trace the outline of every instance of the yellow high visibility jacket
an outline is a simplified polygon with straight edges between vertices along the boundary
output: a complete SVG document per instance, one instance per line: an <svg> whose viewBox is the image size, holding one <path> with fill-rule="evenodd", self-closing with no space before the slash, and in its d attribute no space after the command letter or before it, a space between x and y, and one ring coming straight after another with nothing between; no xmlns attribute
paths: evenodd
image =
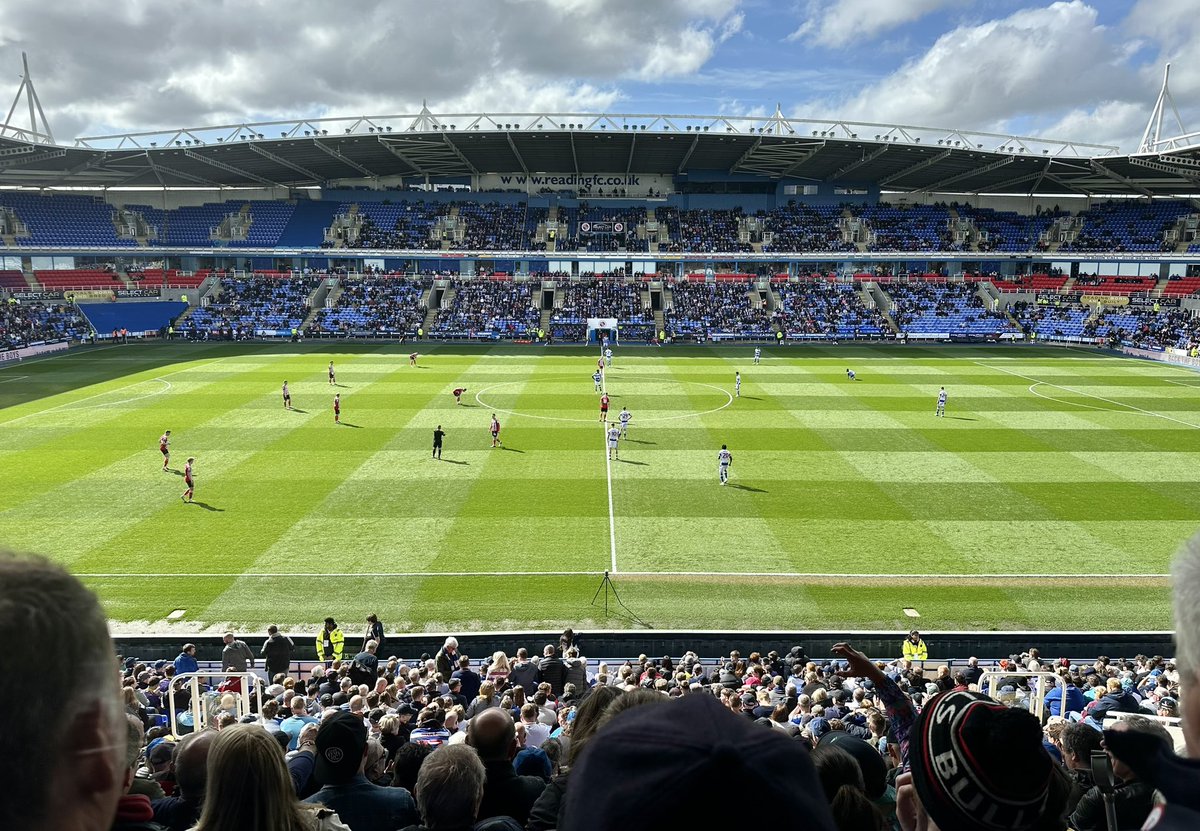
<svg viewBox="0 0 1200 831"><path fill-rule="evenodd" d="M343 657L344 641L344 636L339 627L327 633L323 626L316 638L315 646L318 661L333 660L339 660ZM331 655L326 656L325 643L327 639L331 646Z"/></svg>
<svg viewBox="0 0 1200 831"><path fill-rule="evenodd" d="M928 649L923 639L919 639L918 643L914 644L909 638L905 638L903 642L903 657L905 660L920 661L924 661L928 660Z"/></svg>

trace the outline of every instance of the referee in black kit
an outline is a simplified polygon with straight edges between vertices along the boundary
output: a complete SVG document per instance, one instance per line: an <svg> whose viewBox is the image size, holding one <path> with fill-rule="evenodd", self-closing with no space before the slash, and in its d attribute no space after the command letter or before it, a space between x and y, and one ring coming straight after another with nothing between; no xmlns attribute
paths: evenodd
<svg viewBox="0 0 1200 831"><path fill-rule="evenodd" d="M432 458L440 460L442 451L443 439L445 434L440 424L438 425L433 434Z"/></svg>

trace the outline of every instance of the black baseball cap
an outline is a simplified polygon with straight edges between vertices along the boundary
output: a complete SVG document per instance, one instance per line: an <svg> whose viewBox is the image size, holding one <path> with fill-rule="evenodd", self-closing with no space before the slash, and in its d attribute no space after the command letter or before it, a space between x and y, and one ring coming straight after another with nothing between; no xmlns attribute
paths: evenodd
<svg viewBox="0 0 1200 831"><path fill-rule="evenodd" d="M319 727L316 739L315 775L321 784L344 784L357 774L365 752L368 737L365 723L359 716L343 711L334 714L324 720Z"/></svg>

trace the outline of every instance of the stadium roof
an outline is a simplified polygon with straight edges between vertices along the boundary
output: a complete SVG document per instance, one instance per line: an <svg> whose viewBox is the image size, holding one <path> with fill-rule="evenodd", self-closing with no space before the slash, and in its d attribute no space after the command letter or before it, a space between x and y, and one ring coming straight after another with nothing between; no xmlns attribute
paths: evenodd
<svg viewBox="0 0 1200 831"><path fill-rule="evenodd" d="M419 114L265 122L79 138L70 145L56 144L48 134L7 125L0 126L0 185L40 187L307 187L397 177L457 178L491 173L510 174L616 173L673 175L717 172L812 182L835 182L901 192L1168 196L1200 193L1200 145L1179 147L1167 142L1154 152L1120 155L1116 147L980 132L859 122L783 118L780 113L764 118L614 114L434 114L424 108Z"/></svg>

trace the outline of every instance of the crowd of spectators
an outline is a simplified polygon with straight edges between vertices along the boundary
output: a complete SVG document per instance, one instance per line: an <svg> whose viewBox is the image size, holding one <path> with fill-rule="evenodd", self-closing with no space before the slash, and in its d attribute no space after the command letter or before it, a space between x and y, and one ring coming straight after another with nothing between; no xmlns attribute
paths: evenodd
<svg viewBox="0 0 1200 831"><path fill-rule="evenodd" d="M670 241L664 246L660 245L660 249L672 252L750 252L754 249L749 242L742 240L741 223L745 216L741 208L728 209L680 210L673 208L657 208L656 212L659 222L666 227Z"/></svg>
<svg viewBox="0 0 1200 831"><path fill-rule="evenodd" d="M34 343L60 341L66 339L83 339L90 331L90 327L75 306L68 304L26 303L10 302L0 304L0 351L26 346Z"/></svg>
<svg viewBox="0 0 1200 831"><path fill-rule="evenodd" d="M858 247L845 239L839 223L843 210L843 206L810 206L793 204L770 212L764 220L766 228L772 234L771 241L763 243L763 252L771 252L855 251Z"/></svg>
<svg viewBox="0 0 1200 831"><path fill-rule="evenodd" d="M433 337L448 338L479 338L506 339L525 338L538 328L541 312L535 304L534 284L527 282L520 283L498 280L472 280L456 282L451 290L452 295L448 303L443 298L443 308L438 311L430 333Z"/></svg>
<svg viewBox="0 0 1200 831"><path fill-rule="evenodd" d="M533 655L525 648L472 660L451 636L435 654L409 661L379 657L384 629L373 615L353 658L339 652L304 673L287 672L294 643L272 626L261 651L277 672L245 693L233 674L213 688L180 677L198 670L192 643L174 660L113 659L105 617L96 597L57 565L0 553L0 638L16 638L74 668L53 697L29 696L26 681L15 674L0 674L0 742L7 787L0 795L0 822L29 831L58 829L392 831L399 829L662 829L684 802L700 827L728 827L745 809L730 793L749 786L758 801L819 831L969 831L991 827L1025 831L1104 830L1105 798L1093 775L1092 752L1105 753L1117 778L1114 800L1120 829L1137 828L1150 816L1166 831L1198 827L1200 769L1175 753L1200 754L1195 650L1200 646L1200 553L1182 554L1174 566L1179 660L1143 655L1082 660L1045 656L1035 647L997 660L942 662L916 631L895 649L906 657L872 660L846 642L824 655L808 655L803 647L703 659L697 653L606 662L586 660L581 639L571 629ZM228 633L221 659L227 671L256 669L253 648ZM191 721L193 688L205 723ZM273 644L284 644L284 664L272 663ZM1047 692L1035 672L1058 676ZM1166 729L1183 715L1181 735Z"/></svg>
<svg viewBox="0 0 1200 831"><path fill-rule="evenodd" d="M778 304L773 318L781 330L789 337L855 338L860 337L879 337L890 330L885 317L875 308L867 306L862 296L860 285L856 283L836 283L823 280L792 284L782 284L775 287Z"/></svg>
<svg viewBox="0 0 1200 831"><path fill-rule="evenodd" d="M526 217L527 207L526 203L490 203L464 202L459 204L458 219L463 223L465 231L461 247L466 250L502 250L506 251L525 250L529 248L530 236L527 232Z"/></svg>
<svg viewBox="0 0 1200 831"><path fill-rule="evenodd" d="M621 338L629 340L650 340L654 334L654 317L646 308L643 298L645 287L638 283L625 283L622 278L608 279L585 274L581 282L559 281L555 309L551 318L550 326L553 339L559 341L582 341L586 336L588 318L616 318L619 322Z"/></svg>
<svg viewBox="0 0 1200 831"><path fill-rule="evenodd" d="M899 331L912 333L935 332L954 334L984 335L1018 331L1018 327L1005 312L986 308L973 283L888 283L886 290L893 303L891 313Z"/></svg>
<svg viewBox="0 0 1200 831"><path fill-rule="evenodd" d="M690 282L681 281L672 285L664 313L665 327L672 338L697 339L704 340L717 335L726 334L758 339L775 339L771 311L749 281Z"/></svg>
<svg viewBox="0 0 1200 831"><path fill-rule="evenodd" d="M316 286L317 278L292 275L285 278L261 276L238 278L221 278L221 293L207 305L194 309L181 328L195 338L228 337L236 339L252 337L258 329L285 331L298 328L310 312L308 300Z"/></svg>
<svg viewBox="0 0 1200 831"><path fill-rule="evenodd" d="M376 335L411 337L416 335L426 316L426 297L433 281L429 278L413 280L384 277L343 278L335 307L321 309L306 331L311 335L353 336Z"/></svg>

